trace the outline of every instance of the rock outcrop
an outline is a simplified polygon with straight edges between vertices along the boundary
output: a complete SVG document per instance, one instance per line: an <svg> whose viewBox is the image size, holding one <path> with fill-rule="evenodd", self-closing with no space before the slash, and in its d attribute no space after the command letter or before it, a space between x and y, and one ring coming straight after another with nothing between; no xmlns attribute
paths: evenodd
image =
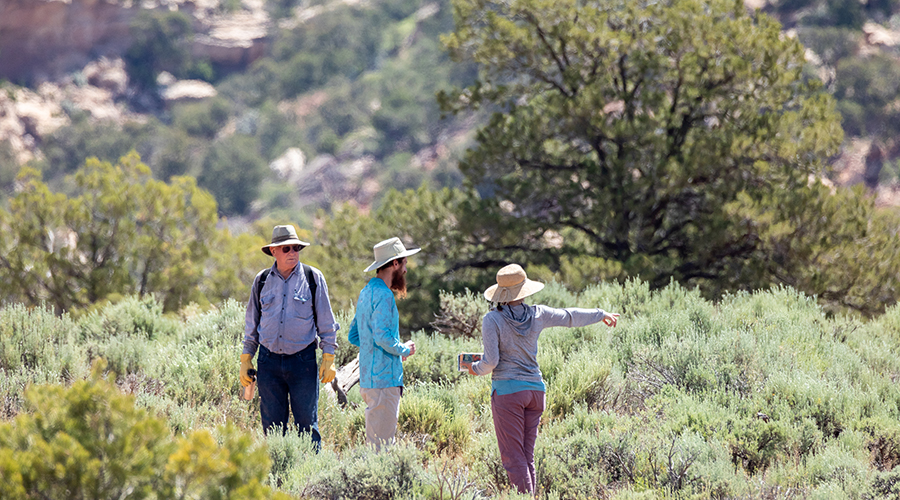
<svg viewBox="0 0 900 500"><path fill-rule="evenodd" d="M232 68L244 66L263 56L268 42L267 33L270 23L262 0L243 0L241 10L229 13L220 12L218 0L1 0L0 5L0 78L34 85L46 81L58 81L68 73L80 70L99 57L120 58L132 43L130 24L143 9L181 10L192 17L195 37L191 50L195 56L209 60L215 64Z"/></svg>
<svg viewBox="0 0 900 500"><path fill-rule="evenodd" d="M52 80L67 72L82 68L91 60L104 55L116 56L123 53L130 43L129 28L131 21L140 8L115 0L2 0L0 4L0 77L13 81L34 82Z"/></svg>

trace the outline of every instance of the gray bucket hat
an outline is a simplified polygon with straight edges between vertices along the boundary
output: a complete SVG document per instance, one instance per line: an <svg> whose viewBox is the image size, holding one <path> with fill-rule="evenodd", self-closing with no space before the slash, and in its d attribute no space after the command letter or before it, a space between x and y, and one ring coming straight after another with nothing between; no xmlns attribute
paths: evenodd
<svg viewBox="0 0 900 500"><path fill-rule="evenodd" d="M419 252L422 248L415 248L407 250L399 238L394 237L378 243L374 247L374 253L375 261L363 271L366 272L376 269L393 260L409 256Z"/></svg>
<svg viewBox="0 0 900 500"><path fill-rule="evenodd" d="M266 254L272 256L270 247L275 247L289 245L300 245L304 247L309 246L310 243L302 241L298 238L296 231L293 225L278 225L273 228L271 244L262 247L262 251Z"/></svg>

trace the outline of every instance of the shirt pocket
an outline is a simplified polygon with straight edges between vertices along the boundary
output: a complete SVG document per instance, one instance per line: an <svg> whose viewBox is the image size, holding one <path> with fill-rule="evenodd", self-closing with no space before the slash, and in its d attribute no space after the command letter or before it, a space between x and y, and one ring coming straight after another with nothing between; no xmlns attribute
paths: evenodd
<svg viewBox="0 0 900 500"><path fill-rule="evenodd" d="M292 307L290 309L290 317L297 320L304 321L309 321L311 322L313 315L312 303L310 302L305 303L298 301L293 301Z"/></svg>
<svg viewBox="0 0 900 500"><path fill-rule="evenodd" d="M376 352L374 357L372 371L373 381L381 387L392 382L393 378L393 360L382 353Z"/></svg>
<svg viewBox="0 0 900 500"><path fill-rule="evenodd" d="M260 299L260 311L266 311L271 310L275 301L275 293L264 294Z"/></svg>
<svg viewBox="0 0 900 500"><path fill-rule="evenodd" d="M305 341L315 337L315 327L311 302L304 303L292 300L291 306L288 310L285 319L285 327L287 331L293 332L297 339Z"/></svg>
<svg viewBox="0 0 900 500"><path fill-rule="evenodd" d="M306 304L311 303L312 294L307 282L304 281L296 291L295 289L293 296L293 300L301 304Z"/></svg>

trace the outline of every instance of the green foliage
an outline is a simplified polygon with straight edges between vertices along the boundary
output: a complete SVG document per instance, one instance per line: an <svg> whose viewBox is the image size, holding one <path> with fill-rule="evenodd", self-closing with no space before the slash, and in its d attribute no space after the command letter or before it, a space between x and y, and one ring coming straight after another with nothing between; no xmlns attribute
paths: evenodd
<svg viewBox="0 0 900 500"><path fill-rule="evenodd" d="M447 450L458 451L466 448L470 438L471 428L468 416L457 412L458 405L447 407L440 401L431 398L426 395L411 394L404 396L401 400L398 422L398 431L404 433L404 437L414 442L423 442L428 450L437 453Z"/></svg>
<svg viewBox="0 0 900 500"><path fill-rule="evenodd" d="M5 199L8 194L12 191L13 184L19 170L19 165L11 146L7 141L0 145L0 199Z"/></svg>
<svg viewBox="0 0 900 500"><path fill-rule="evenodd" d="M16 304L0 309L0 369L10 372L17 371L42 371L52 374L53 379L61 381L69 377L77 377L85 375L81 367L83 352L78 342L78 328L68 315L57 316L49 308L41 307L30 309L20 304Z"/></svg>
<svg viewBox="0 0 900 500"><path fill-rule="evenodd" d="M849 135L872 135L883 140L893 138L900 130L900 109L897 105L898 94L900 94L900 68L893 57L885 55L874 55L864 58L848 58L841 61L836 68L834 95L843 116L843 127Z"/></svg>
<svg viewBox="0 0 900 500"><path fill-rule="evenodd" d="M155 89L157 75L162 71L167 71L178 77L196 78L200 77L211 78L209 66L192 59L190 52L190 46L193 36L190 18L182 12L165 10L161 11L141 10L135 18L130 27L132 42L124 57L127 71L131 82L145 89Z"/></svg>
<svg viewBox="0 0 900 500"><path fill-rule="evenodd" d="M259 155L255 138L241 135L234 135L217 142L211 147L203 162L202 172L197 179L198 184L211 192L216 199L220 201L219 209L223 214L238 215L247 213L251 202L256 199L260 184L266 172L266 163Z"/></svg>
<svg viewBox="0 0 900 500"><path fill-rule="evenodd" d="M207 298L210 303L216 304L232 299L245 304L249 298L251 285L257 273L262 269L272 265L272 259L261 252L260 248L270 242L272 226L267 219L256 224L255 231L233 234L227 229L218 232L208 245L219 250L211 253L211 262L204 270L207 287Z"/></svg>
<svg viewBox="0 0 900 500"><path fill-rule="evenodd" d="M416 383L420 382L437 383L456 381L461 375L457 370L456 359L457 352L472 352L480 350L480 328L478 334L479 341L470 340L463 342L451 339L439 334L429 334L423 331L415 332L410 338L416 342L417 350L416 355L407 359L404 365L404 378L407 383ZM458 351L465 346L469 349L464 351ZM421 344L423 349L417 348Z"/></svg>
<svg viewBox="0 0 900 500"><path fill-rule="evenodd" d="M219 242L227 248L230 237L216 230L216 206L209 194L199 189L192 178L174 176L169 184L151 179L149 170L134 153L122 158L115 164L91 160L67 181L74 191L71 197L52 191L33 170L25 169L18 179L23 188L10 199L8 210L0 210L0 284L0 294L7 299L36 306L47 300L59 311L82 309L114 295L157 293L166 310L175 310L193 301L203 303L217 291L206 288L205 277L211 242ZM237 260L251 249L245 248L227 257Z"/></svg>
<svg viewBox="0 0 900 500"><path fill-rule="evenodd" d="M561 498L600 497L608 492L607 485L635 480L637 436L624 433L617 435L607 427L603 413L588 413L581 408L573 418L547 425L542 428L542 439L538 440L535 452L536 468L538 472L537 480L542 490L558 492Z"/></svg>
<svg viewBox="0 0 900 500"><path fill-rule="evenodd" d="M455 294L441 291L439 295L440 301L440 310L432 324L438 333L454 338L477 338L480 334L482 317L489 311L490 303L482 298L479 293L473 293L466 288L464 294Z"/></svg>
<svg viewBox="0 0 900 500"><path fill-rule="evenodd" d="M190 175L195 177L199 170L199 160L197 156L202 150L200 140L191 137L180 130L172 129L161 130L155 138L156 145L152 149L152 153L148 156L149 164L156 178L168 182L174 177Z"/></svg>
<svg viewBox="0 0 900 500"><path fill-rule="evenodd" d="M108 304L101 309L96 309L88 314L80 323L79 340L107 340L114 337L125 337L136 336L144 339L151 340L171 335L176 330L170 319L163 316L162 306L151 294L143 298L129 297L115 304Z"/></svg>
<svg viewBox="0 0 900 500"><path fill-rule="evenodd" d="M900 276L894 271L900 263L896 233L891 230L899 221L896 211L875 209L873 200L860 189L831 191L823 185L816 183L807 188L765 197L763 201L751 203L744 197L732 206L734 210L746 213L756 221L758 232L771 259L764 265L782 282L815 295L832 311L854 310L869 315L881 312L884 307L895 302L900 294Z"/></svg>
<svg viewBox="0 0 900 500"><path fill-rule="evenodd" d="M613 376L609 360L604 358L601 352L595 352L588 348L582 349L568 356L560 354L549 344L546 349L540 353L540 363L547 379L546 409L548 418L562 417L571 412L577 405L583 405L591 409L614 410L621 404L616 388L622 381Z"/></svg>
<svg viewBox="0 0 900 500"><path fill-rule="evenodd" d="M852 29L861 29L866 20L865 16L863 4L856 2L846 2L842 0L827 0L826 3L830 23L838 27L844 27Z"/></svg>
<svg viewBox="0 0 900 500"><path fill-rule="evenodd" d="M376 453L372 448L360 447L353 450L338 463L319 471L310 481L302 493L304 497L321 498L353 498L374 500L379 499L412 498L423 489L424 478L420 466L422 459L421 452L412 446L394 446L389 453Z"/></svg>
<svg viewBox="0 0 900 500"><path fill-rule="evenodd" d="M218 132L225 124L231 111L229 103L223 99L218 98L197 103L187 104L176 107L173 111L173 126L183 130L190 135L210 139L214 138Z"/></svg>
<svg viewBox="0 0 900 500"><path fill-rule="evenodd" d="M146 125L131 122L121 125L111 122L93 122L83 117L74 117L72 125L61 127L47 136L42 148L45 158L41 164L41 170L46 181L59 181L62 176L74 173L83 166L88 158L95 157L103 161L114 162L134 150L145 156L152 148L152 139L156 126L153 121Z"/></svg>
<svg viewBox="0 0 900 500"><path fill-rule="evenodd" d="M267 9L275 19L278 19L290 16L292 9L296 7L299 2L298 0L266 0L265 4Z"/></svg>
<svg viewBox="0 0 900 500"><path fill-rule="evenodd" d="M555 253L589 255L621 263L624 276L640 276L657 289L672 280L705 287L711 297L723 289L765 286L778 277L754 274L763 244L750 218L728 210L729 204L746 197L756 200L775 192L792 192L805 186L809 174L821 174L824 158L833 153L842 138L833 101L802 80L803 46L781 34L779 24L764 14L749 14L729 1L701 2L693 0L663 3L545 1L485 2L455 1L456 31L444 40L456 60L479 62L482 72L477 84L441 96L444 111L457 111L485 107L496 112L478 134L478 144L460 165L464 174L486 203L463 217L482 217L486 209L519 236L520 246L529 245ZM564 239L558 252L543 240L549 229L560 233L567 228L581 234L581 239Z"/></svg>
<svg viewBox="0 0 900 500"><path fill-rule="evenodd" d="M194 497L231 499L278 497L261 484L269 465L264 451L253 448L249 439L232 428L224 429L220 445L209 431L201 429L177 440L167 431L164 422L135 407L133 397L121 394L95 372L93 379L76 382L68 389L57 386L33 386L26 394L32 411L21 415L13 421L0 424L0 465L4 479L0 489L4 498L116 498L127 495L137 498L177 498Z"/></svg>
<svg viewBox="0 0 900 500"><path fill-rule="evenodd" d="M809 48L827 65L834 69L840 61L855 55L858 49L860 36L859 32L847 28L825 27L809 27L798 31L798 38L805 46Z"/></svg>
<svg viewBox="0 0 900 500"><path fill-rule="evenodd" d="M675 283L655 291L645 282L631 280L622 285L603 283L575 293L552 281L529 302L604 309L623 313L615 330L602 325L547 329L539 340L539 361L547 387L547 404L536 447L538 498L658 498L755 498L787 491L818 498L880 498L896 489L896 467L900 460L900 390L894 382L900 373L900 306L870 320L828 315L815 299L786 287L752 293L731 293L715 304ZM389 453L375 453L364 445L364 406L355 390L349 391L350 406L342 407L323 391L319 411L324 450L315 455L308 441L294 435L264 437L259 429L259 401L241 402L237 377L245 304L231 299L203 313L198 306L184 307L178 316L167 314L159 298L130 296L95 307L82 316L54 315L50 308L0 307L0 445L0 466L5 477L37 478L32 484L51 491L55 484L24 469L59 464L59 482L70 485L124 461L129 465L116 471L139 491L153 483L151 498L162 498L176 486L189 497L212 498L237 484L267 485L284 493L313 498L440 498L440 480L468 478L467 494L513 499L499 456L490 408L490 377L473 377L456 371L456 353L480 350L479 340L419 331L412 334L418 352L405 361L406 386L400 409L399 442ZM83 410L66 441L49 437L50 424L19 424L49 421L47 415L70 415ZM103 356L116 373L115 386L87 376L90 361ZM464 290L444 297L459 310L483 307L483 297ZM3 498L26 498L25 481L4 481ZM129 449L92 458L92 450L121 450L120 435L130 440ZM356 352L339 344L339 365L348 362ZM101 440L96 428L115 429L116 439ZM338 311L338 321L346 328L353 311ZM233 430L215 430L223 420L237 427ZM147 457L165 447L164 459Z"/></svg>
<svg viewBox="0 0 900 500"><path fill-rule="evenodd" d="M273 46L273 59L280 64L278 80L284 97L290 98L324 84L330 79L339 76L356 77L366 70L374 66L381 38L381 24L378 11L361 8L349 8L320 14L316 18L316 22L282 35Z"/></svg>
<svg viewBox="0 0 900 500"><path fill-rule="evenodd" d="M455 292L466 288L479 289L488 281L482 274L468 270L469 263L456 261L457 257L477 262L479 267L488 267L482 260L496 255L478 244L488 231L487 227L474 230L475 223L457 218L458 208L469 201L461 191L448 189L433 191L424 186L414 191L388 191L379 207L370 214L362 214L359 208L349 204L335 208L331 217L326 219L316 235L316 245L304 250L304 261L323 270L328 281L333 306L347 308L355 304L358 294L369 277L361 272L371 261L371 249L378 242L392 236L399 236L407 246L422 246L425 250L410 258L408 280L409 296L399 304L401 328L411 331L426 327L434 318L434 311L438 309L440 290ZM503 261L495 258L490 260L491 272L496 264L498 269Z"/></svg>

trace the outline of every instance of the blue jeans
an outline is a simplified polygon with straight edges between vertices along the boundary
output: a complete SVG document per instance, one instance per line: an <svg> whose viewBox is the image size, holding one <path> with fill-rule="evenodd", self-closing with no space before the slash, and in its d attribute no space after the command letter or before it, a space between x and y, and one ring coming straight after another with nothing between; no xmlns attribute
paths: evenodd
<svg viewBox="0 0 900 500"><path fill-rule="evenodd" d="M316 342L294 354L288 355L274 354L260 344L257 365L257 384L260 397L260 410L263 428L266 434L274 427L278 427L283 434L287 433L290 409L300 433L309 433L317 451L320 449L321 438L319 433L317 419L319 388L318 371L316 361Z"/></svg>

